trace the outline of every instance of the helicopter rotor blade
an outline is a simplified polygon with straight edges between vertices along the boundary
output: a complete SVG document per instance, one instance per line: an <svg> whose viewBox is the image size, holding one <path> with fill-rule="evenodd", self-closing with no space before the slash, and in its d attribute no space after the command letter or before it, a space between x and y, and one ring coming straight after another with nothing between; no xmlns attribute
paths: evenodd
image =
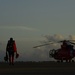
<svg viewBox="0 0 75 75"><path fill-rule="evenodd" d="M75 45L75 43L69 41L70 44L71 42L71 44Z"/></svg>
<svg viewBox="0 0 75 75"><path fill-rule="evenodd" d="M68 41L75 42L75 40L70 40Z"/></svg>
<svg viewBox="0 0 75 75"><path fill-rule="evenodd" d="M32 48L37 48L43 46L52 44L54 43L46 43L48 44L37 45L39 46L35 46Z"/></svg>

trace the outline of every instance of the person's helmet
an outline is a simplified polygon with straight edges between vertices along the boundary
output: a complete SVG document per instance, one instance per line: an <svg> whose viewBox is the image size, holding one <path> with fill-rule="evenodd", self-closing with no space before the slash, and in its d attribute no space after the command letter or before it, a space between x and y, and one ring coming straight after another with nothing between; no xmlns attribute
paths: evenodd
<svg viewBox="0 0 75 75"><path fill-rule="evenodd" d="M12 41L13 39L11 36L10 40Z"/></svg>
<svg viewBox="0 0 75 75"><path fill-rule="evenodd" d="M8 57L6 55L4 58L5 61L8 61Z"/></svg>

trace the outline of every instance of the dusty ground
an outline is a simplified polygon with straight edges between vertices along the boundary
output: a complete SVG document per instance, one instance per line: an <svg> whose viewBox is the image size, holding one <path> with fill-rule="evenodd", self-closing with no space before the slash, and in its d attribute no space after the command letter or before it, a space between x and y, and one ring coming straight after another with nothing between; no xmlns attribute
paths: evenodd
<svg viewBox="0 0 75 75"><path fill-rule="evenodd" d="M9 65L8 63L0 63L0 75L8 74L9 75L9 74L12 75L17 75L15 74L22 75L75 75L75 62L71 63L64 63L50 62L17 62L13 65Z"/></svg>

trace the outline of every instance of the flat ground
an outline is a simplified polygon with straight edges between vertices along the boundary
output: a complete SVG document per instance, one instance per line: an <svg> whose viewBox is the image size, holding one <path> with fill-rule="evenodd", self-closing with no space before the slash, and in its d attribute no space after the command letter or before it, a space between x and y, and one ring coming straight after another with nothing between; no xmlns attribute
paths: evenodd
<svg viewBox="0 0 75 75"><path fill-rule="evenodd" d="M66 63L52 62L17 62L13 65L9 65L8 63L0 63L0 75L5 75L7 74L10 75L8 74L13 75L17 75L15 74L22 75L75 75L75 62L70 63Z"/></svg>

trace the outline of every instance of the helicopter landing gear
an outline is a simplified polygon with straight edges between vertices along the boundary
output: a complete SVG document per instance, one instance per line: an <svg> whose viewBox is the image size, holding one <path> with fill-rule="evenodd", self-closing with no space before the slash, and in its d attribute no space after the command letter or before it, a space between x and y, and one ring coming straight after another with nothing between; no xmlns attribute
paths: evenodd
<svg viewBox="0 0 75 75"><path fill-rule="evenodd" d="M57 60L57 62L62 62L60 63L64 62L69 63L74 62L74 60Z"/></svg>
<svg viewBox="0 0 75 75"><path fill-rule="evenodd" d="M68 60L65 61L68 62Z"/></svg>
<svg viewBox="0 0 75 75"><path fill-rule="evenodd" d="M66 62L74 62L74 60L66 60Z"/></svg>
<svg viewBox="0 0 75 75"><path fill-rule="evenodd" d="M60 62L58 59L57 62Z"/></svg>
<svg viewBox="0 0 75 75"><path fill-rule="evenodd" d="M69 62L72 62L72 60L69 60Z"/></svg>
<svg viewBox="0 0 75 75"><path fill-rule="evenodd" d="M74 60L71 61L74 62Z"/></svg>
<svg viewBox="0 0 75 75"><path fill-rule="evenodd" d="M63 60L59 61L62 62L63 62Z"/></svg>
<svg viewBox="0 0 75 75"><path fill-rule="evenodd" d="M63 60L57 60L57 62L63 62Z"/></svg>

